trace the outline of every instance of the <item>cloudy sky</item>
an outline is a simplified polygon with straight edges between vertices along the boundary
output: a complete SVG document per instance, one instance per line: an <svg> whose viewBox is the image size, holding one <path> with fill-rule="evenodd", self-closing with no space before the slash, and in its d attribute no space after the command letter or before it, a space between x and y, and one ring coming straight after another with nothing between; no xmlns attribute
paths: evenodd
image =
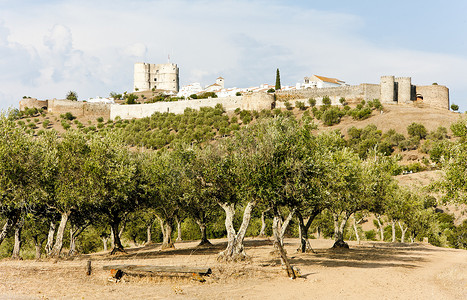
<svg viewBox="0 0 467 300"><path fill-rule="evenodd" d="M131 91L133 83L133 64L137 62L166 63L168 55L179 66L181 86L195 81L205 85L214 83L216 77L224 76L226 87L246 87L267 83L274 84L276 67L280 69L282 84L292 85L313 74L339 78L350 84L378 83L380 75L411 76L413 84L426 85L436 82L450 88L451 103L459 104L462 110L467 110L467 17L467 0L418 0L404 1L336 0L332 1L238 0L93 0L0 0L0 108L17 107L20 97L29 96L41 99L63 98L70 89L76 91L81 99L98 96L108 96L110 92Z"/></svg>

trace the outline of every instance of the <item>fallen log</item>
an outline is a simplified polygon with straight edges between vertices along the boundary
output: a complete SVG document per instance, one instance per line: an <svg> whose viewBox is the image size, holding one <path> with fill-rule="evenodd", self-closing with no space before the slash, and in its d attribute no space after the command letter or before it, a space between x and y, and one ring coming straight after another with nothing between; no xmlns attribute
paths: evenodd
<svg viewBox="0 0 467 300"><path fill-rule="evenodd" d="M132 271L141 272L164 273L186 273L204 275L208 275L212 273L212 270L209 268L205 268L185 266L162 266L140 265L107 265L103 266L103 270L111 270Z"/></svg>

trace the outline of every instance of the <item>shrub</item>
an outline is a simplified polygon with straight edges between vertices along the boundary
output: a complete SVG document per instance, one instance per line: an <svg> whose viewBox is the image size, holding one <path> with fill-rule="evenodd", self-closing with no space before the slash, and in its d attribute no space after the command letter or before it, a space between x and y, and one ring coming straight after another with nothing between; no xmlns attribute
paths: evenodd
<svg viewBox="0 0 467 300"><path fill-rule="evenodd" d="M331 100L329 96L324 96L322 100L323 105L331 105Z"/></svg>
<svg viewBox="0 0 467 300"><path fill-rule="evenodd" d="M305 103L300 101L296 101L295 105L298 109L302 110L306 110L307 108L305 105Z"/></svg>
<svg viewBox="0 0 467 300"><path fill-rule="evenodd" d="M62 120L61 123L62 127L66 130L68 130L71 126L69 123L64 120Z"/></svg>
<svg viewBox="0 0 467 300"><path fill-rule="evenodd" d="M136 104L136 100L138 99L138 96L134 94L130 93L132 94L127 95L126 98L126 104L133 105L131 104Z"/></svg>
<svg viewBox="0 0 467 300"><path fill-rule="evenodd" d="M413 137L415 137L419 139L424 139L427 135L427 131L424 125L417 123L414 122L408 126L407 129L409 135Z"/></svg>
<svg viewBox="0 0 467 300"><path fill-rule="evenodd" d="M236 96L242 96L241 92L236 92Z"/></svg>
<svg viewBox="0 0 467 300"><path fill-rule="evenodd" d="M341 118L341 114L339 108L335 107L331 107L331 108L324 111L322 115L322 120L326 126L331 126L339 123Z"/></svg>
<svg viewBox="0 0 467 300"><path fill-rule="evenodd" d="M293 108L292 104L288 101L287 100L284 104L287 110L292 110Z"/></svg>
<svg viewBox="0 0 467 300"><path fill-rule="evenodd" d="M189 97L189 98L194 99L198 99L198 95L196 94L191 94Z"/></svg>
<svg viewBox="0 0 467 300"><path fill-rule="evenodd" d="M348 103L346 103L346 99L343 97L342 96L339 100L339 102L342 103L340 104L344 106Z"/></svg>
<svg viewBox="0 0 467 300"><path fill-rule="evenodd" d="M456 111L460 110L459 109L459 106L455 104L452 104L451 106L451 110Z"/></svg>
<svg viewBox="0 0 467 300"><path fill-rule="evenodd" d="M103 117L98 117L97 120L97 122L102 123L104 121Z"/></svg>
<svg viewBox="0 0 467 300"><path fill-rule="evenodd" d="M234 113L238 115L241 111L241 109L240 108L236 108L234 112Z"/></svg>
<svg viewBox="0 0 467 300"><path fill-rule="evenodd" d="M275 89L273 88L271 88L267 90L267 93L274 93L275 91Z"/></svg>
<svg viewBox="0 0 467 300"><path fill-rule="evenodd" d="M310 98L309 97L308 102L311 107L314 107L316 104L316 99L312 98Z"/></svg>
<svg viewBox="0 0 467 300"><path fill-rule="evenodd" d="M65 114L60 115L61 118L65 120L69 120L70 121L75 119L77 117L73 116L74 115L70 112L66 112Z"/></svg>
<svg viewBox="0 0 467 300"><path fill-rule="evenodd" d="M76 92L72 91L69 91L66 96L66 99L69 100L76 101L78 100L78 96Z"/></svg>
<svg viewBox="0 0 467 300"><path fill-rule="evenodd" d="M50 121L46 119L44 120L43 120L42 124L43 128L47 128L50 122Z"/></svg>

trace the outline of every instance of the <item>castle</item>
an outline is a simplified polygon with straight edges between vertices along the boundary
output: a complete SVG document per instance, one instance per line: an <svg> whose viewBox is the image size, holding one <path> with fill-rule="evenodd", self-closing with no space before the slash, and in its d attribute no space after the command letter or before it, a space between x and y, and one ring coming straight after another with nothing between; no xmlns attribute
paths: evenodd
<svg viewBox="0 0 467 300"><path fill-rule="evenodd" d="M141 91L160 90L169 91L177 93L179 90L179 69L177 65L172 63L160 64L139 63L135 63L134 68L134 91Z"/></svg>
<svg viewBox="0 0 467 300"><path fill-rule="evenodd" d="M70 112L77 116L100 116L112 119L119 117L123 119L141 118L150 116L155 112L183 113L186 108L198 109L202 107L213 107L218 104L222 105L226 111L233 111L238 108L246 110L258 110L275 108L284 108L287 101L293 105L298 101L307 103L308 99L313 98L317 99L317 105L322 105L323 97L330 97L332 105L342 105L339 100L344 97L347 102L358 102L362 100L368 100L379 99L382 104L397 104L410 105L414 103L421 103L425 106L449 110L449 88L436 84L425 86L412 85L410 77L382 76L379 84L363 84L352 86L341 86L321 88L313 87L301 89L279 90L274 94L263 92L246 92L239 95L222 96L215 98L166 102L159 102L147 104L123 105L117 104L89 103L80 101L58 100L39 100L31 98L21 99L20 104L20 110L33 107L46 109L53 113L63 113ZM178 68L176 64L152 65L138 62L135 66L135 90L147 90L158 89L175 92L179 89L178 76ZM215 85L210 86L214 88L223 85L224 79L219 77Z"/></svg>
<svg viewBox="0 0 467 300"><path fill-rule="evenodd" d="M340 105L339 99L344 97L347 101L358 100L368 100L379 99L382 104L403 104L422 103L426 106L434 107L444 109L449 109L449 89L445 86L435 84L426 86L412 85L410 77L382 76L379 84L363 84L352 86L344 86L321 88L314 87L302 89L280 91L276 91L278 101L290 101L314 98L317 100L319 105L323 97L329 97L333 105Z"/></svg>

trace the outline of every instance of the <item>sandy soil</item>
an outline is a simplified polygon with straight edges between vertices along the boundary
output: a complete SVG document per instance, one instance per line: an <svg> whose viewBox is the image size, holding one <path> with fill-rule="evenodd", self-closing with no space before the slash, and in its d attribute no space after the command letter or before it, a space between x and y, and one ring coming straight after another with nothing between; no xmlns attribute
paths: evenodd
<svg viewBox="0 0 467 300"><path fill-rule="evenodd" d="M130 249L128 254L112 257L102 253L89 256L82 256L73 260L45 261L15 261L5 260L0 262L0 299L340 299L467 299L467 251L439 248L424 244L396 244L369 242L358 245L352 242L350 250L329 250L332 240L310 240L317 254L298 254L295 250L298 246L298 239L286 239L286 246L292 264L300 269L302 277L295 280L288 279L278 259L270 255L272 245L269 239L246 239L246 250L252 261L240 263L220 263L216 261L217 254L225 245L225 240L215 240L212 248L198 249L195 242L176 243L176 250L160 251L159 245ZM135 273L125 274L119 283L109 281L109 272L101 270L103 265L120 264L183 265L213 268L213 274L203 283L194 280L190 277L178 276L173 277L145 276ZM91 277L85 274L86 260L92 259L93 271Z"/></svg>

